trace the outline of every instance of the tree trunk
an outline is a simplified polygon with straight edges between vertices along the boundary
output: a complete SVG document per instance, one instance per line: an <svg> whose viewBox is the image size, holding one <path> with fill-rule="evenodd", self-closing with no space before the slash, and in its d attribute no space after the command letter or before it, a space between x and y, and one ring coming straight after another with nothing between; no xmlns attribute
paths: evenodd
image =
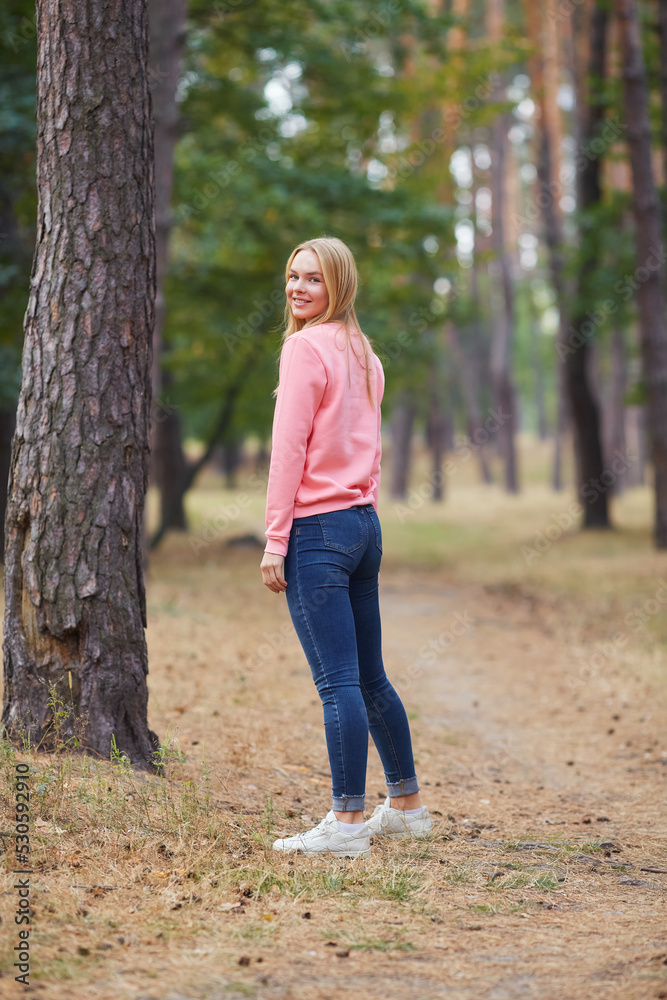
<svg viewBox="0 0 667 1000"><path fill-rule="evenodd" d="M517 426L516 397L512 371L514 330L514 293L510 259L505 242L504 221L504 195L506 120L505 115L498 115L492 126L493 141L492 188L492 238L499 278L500 292L498 307L494 311L491 354L491 369L495 402L502 416L498 433L498 441L503 461L506 492L515 493L519 491L515 437Z"/></svg>
<svg viewBox="0 0 667 1000"><path fill-rule="evenodd" d="M637 457L629 466L627 473L627 485L631 487L645 485L645 470L647 457L646 440L646 418L645 407L640 405L626 406L625 415L625 436L629 454Z"/></svg>
<svg viewBox="0 0 667 1000"><path fill-rule="evenodd" d="M466 412L467 436L473 447L478 459L482 481L487 485L493 481L489 462L487 456L485 443L488 439L488 433L483 426L478 394L478 381L476 377L476 368L474 355L472 359L462 346L454 323L448 323L449 344L459 371ZM471 335L473 351L479 344L479 338Z"/></svg>
<svg viewBox="0 0 667 1000"><path fill-rule="evenodd" d="M405 391L396 401L393 408L391 423L391 437L392 445L391 449L390 494L393 499L405 499L407 494L411 455L412 433L416 409L414 402Z"/></svg>
<svg viewBox="0 0 667 1000"><path fill-rule="evenodd" d="M145 0L123 6L98 0L37 1L38 64L37 147L38 226L25 325L23 373L12 452L6 531L3 727L14 740L28 734L32 745L48 749L61 738L78 736L80 748L108 759L113 738L134 764L150 770L157 739L147 726L146 602L141 558L142 525L148 468L155 269L153 202L153 152L148 81L148 30ZM60 706L68 714L57 723L54 714Z"/></svg>
<svg viewBox="0 0 667 1000"><path fill-rule="evenodd" d="M150 80L154 118L156 265L156 315L153 342L153 364L152 368L153 398L158 401L169 387L169 379L162 374L161 359L164 352L164 330L166 315L164 286L168 265L168 250L172 219L173 164L175 147L180 135L180 113L176 95L181 72L185 34L186 0L148 0L150 39ZM181 421L178 412L168 404L168 391L163 405L164 420L160 412L155 412L152 426L153 444L151 464L151 478L160 492L162 521L169 514L169 529L185 530L187 526L181 486L185 475L186 461L182 447Z"/></svg>
<svg viewBox="0 0 667 1000"><path fill-rule="evenodd" d="M599 406L589 379L590 361L590 344L595 332L595 322L581 304L574 314L566 338L559 337L558 354L563 367L575 440L575 453L579 494L584 505L584 528L610 528L608 506L608 488L597 488L596 483L604 484L605 474ZM605 76L607 29L608 15L600 0L591 13L589 72L590 92L586 109L580 109L581 143L586 149L597 139L603 122L604 103L599 99ZM585 213L601 200L600 171L602 155L584 159L585 163L577 173L579 213ZM590 290L591 277L597 265L597 255L592 232L582 231L580 237L582 245L586 242L591 248L579 269L577 303L588 303L594 298Z"/></svg>
<svg viewBox="0 0 667 1000"><path fill-rule="evenodd" d="M0 561L3 561L4 555L5 533L4 529L7 500L7 487L9 478L12 437L15 429L15 409L9 409L1 408L0 413Z"/></svg>
<svg viewBox="0 0 667 1000"><path fill-rule="evenodd" d="M607 411L606 464L611 466L617 454L627 455L629 464L635 463L638 457L636 452L630 453L627 446L625 428L625 397L627 389L627 358L623 326L615 324L611 339L611 376ZM613 484L613 494L619 494L627 487L629 480L629 466L619 471Z"/></svg>
<svg viewBox="0 0 667 1000"><path fill-rule="evenodd" d="M529 322L530 350L531 366L533 374L533 384L538 439L544 441L547 437L547 426L543 367L542 362L540 338L536 322L531 309L531 314Z"/></svg>
<svg viewBox="0 0 667 1000"><path fill-rule="evenodd" d="M545 7L528 0L524 4L530 40L535 49L530 61L530 73L535 89L540 115L537 161L538 203L541 207L545 239L549 255L549 268L559 313L558 345L566 343L568 334L568 294L565 288L562 219L560 207L560 144L561 134L557 95L559 75L558 66L559 21L553 0L548 0ZM562 364L557 362L556 371L557 408L552 477L552 484L555 491L563 488L562 468L563 444L568 422L567 389ZM540 368L536 368L536 397L540 438L546 435L543 384ZM549 30L545 30L544 12L550 24ZM539 365L539 354L534 357Z"/></svg>
<svg viewBox="0 0 667 1000"><path fill-rule="evenodd" d="M662 150L663 218L663 240L667 243L667 0L658 0L659 63L660 71L661 119L660 133Z"/></svg>
<svg viewBox="0 0 667 1000"><path fill-rule="evenodd" d="M641 277L637 291L639 322L649 435L654 475L654 492L655 500L654 533L656 545L659 549L667 549L667 322L663 290L664 268L659 199L653 178L648 86L635 0L615 0L615 7L620 26L623 72L623 88L627 127L627 137L633 184L633 205L636 227L636 245L637 277Z"/></svg>
<svg viewBox="0 0 667 1000"><path fill-rule="evenodd" d="M433 490L432 499L437 502L441 502L444 498L444 484L443 461L446 450L446 442L448 435L450 421L447 414L444 410L438 391L434 389L431 394L429 410L427 420L427 439L432 458L432 480Z"/></svg>
<svg viewBox="0 0 667 1000"><path fill-rule="evenodd" d="M160 507L161 521L173 530L187 530L184 502L184 486L187 475L187 460L182 447L182 430L180 414L177 409L171 406L155 403L152 410L152 425L154 453L152 457L151 468L156 480L160 495ZM166 371L162 375L163 388L167 390L171 379L170 372Z"/></svg>

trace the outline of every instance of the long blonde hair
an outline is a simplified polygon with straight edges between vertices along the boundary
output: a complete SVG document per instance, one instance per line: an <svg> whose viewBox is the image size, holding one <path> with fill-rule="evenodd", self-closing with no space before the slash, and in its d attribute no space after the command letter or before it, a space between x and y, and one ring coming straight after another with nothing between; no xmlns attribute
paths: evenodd
<svg viewBox="0 0 667 1000"><path fill-rule="evenodd" d="M327 307L320 314L307 320L296 318L291 311L288 300L285 306L283 342L294 333L308 327L330 322L339 322L344 327L348 357L348 375L350 349L365 370L368 396L374 406L370 376L371 368L371 346L369 340L362 332L354 307L358 284L358 274L355 261L351 251L343 241L336 237L327 236L304 241L293 250L287 262L285 276L287 284L294 259L301 250L312 250L318 257L329 298ZM353 346L351 329L359 332L363 350L363 362Z"/></svg>

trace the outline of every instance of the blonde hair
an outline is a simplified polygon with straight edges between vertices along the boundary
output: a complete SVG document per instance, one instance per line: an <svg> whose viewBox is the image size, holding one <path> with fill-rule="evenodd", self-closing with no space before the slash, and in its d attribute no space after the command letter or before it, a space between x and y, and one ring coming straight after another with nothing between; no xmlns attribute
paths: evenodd
<svg viewBox="0 0 667 1000"><path fill-rule="evenodd" d="M329 322L338 322L344 327L348 357L348 375L350 349L365 370L369 400L373 403L370 375L371 367L371 343L362 332L354 307L358 284L358 275L355 261L351 251L340 238L326 236L305 241L293 250L287 262L285 276L287 284L295 256L302 250L312 250L319 259L324 281L328 294L328 306L319 314L307 320L296 318L292 312L288 300L285 306L285 329L283 335L283 342L294 333L306 328ZM352 344L352 328L359 333L363 349L363 362Z"/></svg>

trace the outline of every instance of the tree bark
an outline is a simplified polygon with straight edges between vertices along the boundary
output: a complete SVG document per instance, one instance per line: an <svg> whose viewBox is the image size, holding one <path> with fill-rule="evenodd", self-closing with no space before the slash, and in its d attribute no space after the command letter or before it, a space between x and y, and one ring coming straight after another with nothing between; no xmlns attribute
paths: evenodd
<svg viewBox="0 0 667 1000"><path fill-rule="evenodd" d="M416 406L408 393L404 392L396 401L393 408L391 423L391 443L390 495L394 499L405 499L407 493L411 456L412 433L414 420L416 413Z"/></svg>
<svg viewBox="0 0 667 1000"><path fill-rule="evenodd" d="M155 162L156 289L156 316L153 340L153 363L152 370L153 398L158 402L169 387L169 379L163 374L161 362L164 351L164 333L166 310L164 287L168 264L168 251L172 220L173 165L175 148L180 135L181 121L176 95L181 73L185 36L186 0L148 0L150 40L150 63L149 72L153 106ZM155 412L152 426L153 444L151 463L151 479L160 491L162 520L169 516L169 528L179 530L187 529L182 486L186 470L186 461L182 446L182 429L179 412L165 399L159 413Z"/></svg>
<svg viewBox="0 0 667 1000"><path fill-rule="evenodd" d="M182 445L182 425L179 410L167 404L156 402L152 409L153 450L151 467L160 495L160 509L161 521L171 530L187 530L184 501L188 464ZM162 388L167 390L170 383L170 372L162 372Z"/></svg>
<svg viewBox="0 0 667 1000"><path fill-rule="evenodd" d="M590 343L595 331L595 324L582 304L592 301L590 281L598 262L593 231L581 230L580 242L590 248L579 270L577 301L580 305L573 315L566 338L559 337L558 354L563 366L574 433L578 487L584 510L583 527L588 528L609 528L608 489L597 489L596 483L604 482L604 462L599 405L590 382ZM599 99L605 76L608 14L601 0L591 13L589 70L590 91L586 109L580 108L581 143L586 149L598 137L604 119L604 104ZM601 200L600 177L601 155L587 157L577 176L577 197L579 213L585 213Z"/></svg>
<svg viewBox="0 0 667 1000"><path fill-rule="evenodd" d="M561 183L560 178L560 122L557 102L559 23L553 0L547 0L544 10L550 23L549 28L545 30L542 6L529 0L524 3L530 40L535 49L530 61L530 72L540 113L540 127L538 135L537 172L538 203L541 207L545 240L548 249L550 273L559 313L558 345L566 343L568 334L568 294L565 286L562 217L560 206ZM562 468L563 444L568 422L567 389L562 364L557 362L556 371L557 407L552 475L552 484L555 491L563 488ZM546 437L546 424L542 376L540 368L535 368L539 432L541 438ZM537 348L533 335L532 344Z"/></svg>
<svg viewBox="0 0 667 1000"><path fill-rule="evenodd" d="M498 435L499 450L503 460L505 488L507 492L515 493L519 492L515 436L517 426L516 395L512 372L514 331L514 293L510 258L505 242L504 219L504 193L506 122L504 115L499 115L493 123L492 205L492 239L499 276L500 292L498 307L494 311L491 353L491 369L495 402L502 415Z"/></svg>
<svg viewBox="0 0 667 1000"><path fill-rule="evenodd" d="M647 458L646 437L646 416L645 407L640 405L632 405L625 408L625 437L628 444L629 453L636 456L636 460L631 463L627 472L627 485L631 487L645 485L645 470Z"/></svg>
<svg viewBox="0 0 667 1000"><path fill-rule="evenodd" d="M630 454L627 445L625 429L625 397L627 389L627 355L623 327L617 324L613 328L611 340L611 375L609 391L606 443L606 464L611 466L617 454L627 455L629 463L635 462L639 456L635 453ZM613 484L613 494L620 494L629 483L629 466L620 470Z"/></svg>
<svg viewBox="0 0 667 1000"><path fill-rule="evenodd" d="M1 408L0 413L0 561L4 560L5 532L5 518L7 502L7 489L10 469L11 443L15 428L15 409Z"/></svg>
<svg viewBox="0 0 667 1000"><path fill-rule="evenodd" d="M146 602L142 566L142 526L148 469L152 339L154 319L155 259L153 203L153 150L148 79L148 30L145 0L126 5L97 0L37 0L38 71L37 148L38 225L25 326L22 381L12 453L6 531L3 728L14 740L28 734L32 745L49 750L58 739L78 737L81 749L108 759L112 741L139 767L152 769L157 739L147 726ZM68 715L55 726L54 714L61 705Z"/></svg>
<svg viewBox="0 0 667 1000"><path fill-rule="evenodd" d="M164 401L157 400L153 403L151 424L153 445L150 471L159 492L161 521L171 530L187 530L184 500L188 463L182 445L183 438L181 417L178 409L168 403L169 391L172 381L172 376L170 370L160 371L161 390L165 398Z"/></svg>
<svg viewBox="0 0 667 1000"><path fill-rule="evenodd" d="M476 376L475 349L479 350L479 337L471 335L472 345L471 356L464 350L454 323L448 323L448 337L450 346L459 371L466 412L467 435L475 450L478 460L482 482L489 485L493 480L484 442L488 439L488 433L483 426L478 393L478 380Z"/></svg>
<svg viewBox="0 0 667 1000"><path fill-rule="evenodd" d="M663 217L663 239L667 242L667 0L658 0L658 17L659 51L661 110L661 126L660 130L662 151Z"/></svg>
<svg viewBox="0 0 667 1000"><path fill-rule="evenodd" d="M637 292L640 335L650 444L654 475L654 536L658 549L667 549L667 319L665 315L663 244L661 234L659 198L653 178L648 86L635 0L615 0L615 9L620 25L624 103L627 123L627 137L633 184L633 206L636 228L636 245L637 275L642 277Z"/></svg>
<svg viewBox="0 0 667 1000"><path fill-rule="evenodd" d="M432 459L432 480L433 490L432 499L436 502L442 502L444 498L444 482L443 461L446 451L446 444L449 433L451 420L443 407L443 403L438 391L435 387L431 393L430 404L427 419L427 440Z"/></svg>

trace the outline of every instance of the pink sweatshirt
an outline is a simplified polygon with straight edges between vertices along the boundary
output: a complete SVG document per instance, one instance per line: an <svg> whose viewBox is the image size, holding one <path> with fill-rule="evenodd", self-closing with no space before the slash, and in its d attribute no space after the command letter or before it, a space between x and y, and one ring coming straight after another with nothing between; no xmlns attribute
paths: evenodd
<svg viewBox="0 0 667 1000"><path fill-rule="evenodd" d="M370 382L374 404L368 399L365 370L351 348L349 352L349 377L345 332L340 322L329 322L295 332L284 343L280 357L279 385L274 416L266 515L267 552L286 556L293 519L371 503L377 508L381 459L380 406L384 390L384 374L379 358L372 352ZM352 346L363 362L363 346L358 334L352 334Z"/></svg>

